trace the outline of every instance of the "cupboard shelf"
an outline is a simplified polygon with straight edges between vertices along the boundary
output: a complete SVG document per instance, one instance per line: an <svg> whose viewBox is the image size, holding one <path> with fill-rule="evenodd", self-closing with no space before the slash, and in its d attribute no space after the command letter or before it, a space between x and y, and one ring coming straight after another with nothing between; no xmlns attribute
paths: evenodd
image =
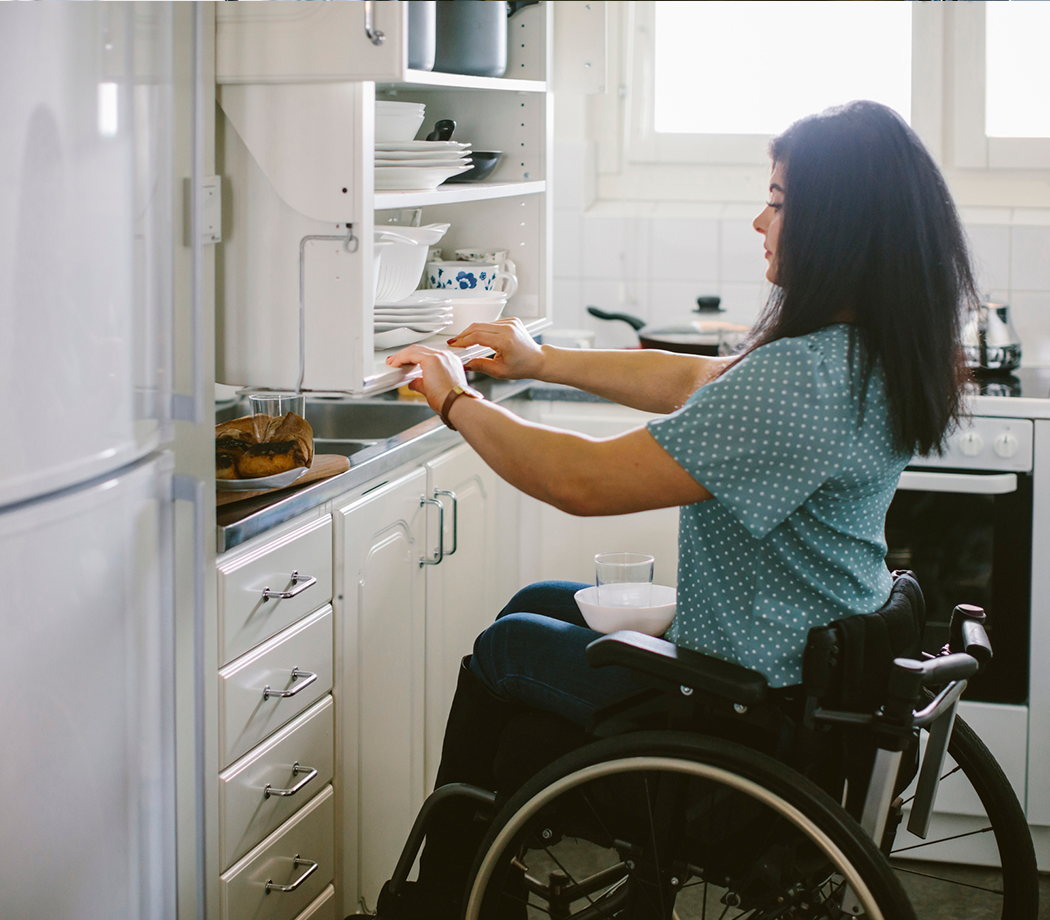
<svg viewBox="0 0 1050 920"><path fill-rule="evenodd" d="M377 90L390 90L418 88L425 89L463 89L496 90L507 92L520 92L543 93L547 90L547 81L537 80L484 77L438 72L407 69L403 80L391 81L383 81L377 85Z"/></svg>
<svg viewBox="0 0 1050 920"><path fill-rule="evenodd" d="M368 380L364 391L365 395L383 392L404 384L420 375L414 369L392 368L385 364L386 357L401 349L376 351L372 376ZM472 346L467 348L454 350L457 355L464 364L473 358L491 355L493 350L480 346ZM544 318L523 319L527 330L533 337L550 326L551 322ZM448 336L440 333L417 343L445 351L453 351L446 344Z"/></svg>
<svg viewBox="0 0 1050 920"><path fill-rule="evenodd" d="M534 180L514 182L482 182L467 184L453 184L426 191L375 191L374 206L376 210L418 207L495 199L528 195L541 194L546 191L546 180Z"/></svg>

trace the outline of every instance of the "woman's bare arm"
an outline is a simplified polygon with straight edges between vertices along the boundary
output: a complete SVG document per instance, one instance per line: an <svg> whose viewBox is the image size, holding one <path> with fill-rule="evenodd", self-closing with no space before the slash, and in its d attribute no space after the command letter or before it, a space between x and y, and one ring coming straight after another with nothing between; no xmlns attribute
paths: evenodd
<svg viewBox="0 0 1050 920"><path fill-rule="evenodd" d="M650 412L668 413L680 408L695 390L715 377L734 359L684 355L650 349L617 350L564 349L535 343L518 318L511 318L488 324L475 324L448 342L454 347L481 345L495 350L493 358L477 358L468 362L466 367L503 380L528 378L571 385L624 405Z"/></svg>

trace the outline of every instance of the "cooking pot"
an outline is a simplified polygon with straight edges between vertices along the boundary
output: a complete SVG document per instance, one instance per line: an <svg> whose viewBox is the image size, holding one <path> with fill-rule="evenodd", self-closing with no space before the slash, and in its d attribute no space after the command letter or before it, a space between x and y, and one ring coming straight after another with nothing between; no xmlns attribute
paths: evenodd
<svg viewBox="0 0 1050 920"><path fill-rule="evenodd" d="M586 310L590 315L606 320L619 320L628 323L638 334L641 347L658 349L680 353L711 356L732 354L746 337L750 327L731 323L716 317L724 311L720 306L720 298L716 296L702 296L697 298L697 307L692 314L664 323L648 324L642 319L631 314L608 312L589 305Z"/></svg>
<svg viewBox="0 0 1050 920"><path fill-rule="evenodd" d="M1021 341L1011 322L1008 305L985 302L981 304L963 330L962 337L965 364L969 368L992 371L1008 371L1018 368L1021 363Z"/></svg>

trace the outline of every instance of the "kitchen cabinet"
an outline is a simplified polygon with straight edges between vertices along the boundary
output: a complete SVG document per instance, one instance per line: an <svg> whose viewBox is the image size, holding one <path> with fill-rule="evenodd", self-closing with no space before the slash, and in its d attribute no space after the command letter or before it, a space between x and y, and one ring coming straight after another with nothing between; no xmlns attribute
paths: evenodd
<svg viewBox="0 0 1050 920"><path fill-rule="evenodd" d="M552 314L550 166L552 145L553 104L548 76L552 66L553 3L521 8L509 21L508 70L505 78L486 78L410 70L407 66L407 8L403 3L298 5L266 4L216 6L216 73L221 111L217 120L217 157L229 205L217 272L217 381L232 385L290 388L300 381L307 390L361 394L379 392L401 385L414 372L389 368L373 343L374 272L373 233L377 211L424 207L423 223L451 223L441 248L481 247L507 249L516 264L519 287L504 313L521 317L534 334L551 324ZM425 103L428 114L417 136L425 137L437 120L450 117L457 121L456 139L473 142L474 149L503 151L504 157L491 177L483 182L446 185L431 191L376 191L374 183L374 111L376 99ZM378 46L368 37L378 28L386 37ZM474 347L461 352L464 361L484 350ZM437 335L426 343L443 349L445 340Z"/></svg>
<svg viewBox="0 0 1050 920"><path fill-rule="evenodd" d="M678 555L678 508L659 509L624 515L593 517L575 517L522 494L521 501L522 580L526 583L551 579L562 579L594 583L594 555L603 552L638 552L653 555L655 562L654 583L676 586ZM607 403L533 399L516 402L517 411L530 420L596 437L610 437L641 426L655 415Z"/></svg>
<svg viewBox="0 0 1050 920"><path fill-rule="evenodd" d="M471 652L475 637L490 624L509 597L500 595L502 568L516 565L516 560L500 558L497 529L513 525L513 517L497 515L498 477L466 443L427 463L427 494L445 505L443 546L446 555L440 564L426 567L426 689L425 792L432 792L440 758L444 728L458 678L461 658Z"/></svg>
<svg viewBox="0 0 1050 920"><path fill-rule="evenodd" d="M425 702L426 570L420 559L431 554L439 541L435 525L427 536L427 470L419 467L374 486L335 510L337 545L337 594L340 604L337 668L340 676L337 754L343 797L342 876L344 913L351 912L360 898L373 909L380 888L391 873L424 796L424 710Z"/></svg>

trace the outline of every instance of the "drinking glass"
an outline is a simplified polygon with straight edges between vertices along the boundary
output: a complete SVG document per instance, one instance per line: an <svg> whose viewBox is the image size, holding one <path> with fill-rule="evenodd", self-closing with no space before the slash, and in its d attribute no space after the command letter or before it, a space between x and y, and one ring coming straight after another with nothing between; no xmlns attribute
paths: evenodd
<svg viewBox="0 0 1050 920"><path fill-rule="evenodd" d="M651 607L651 589L654 567L654 558L650 555L635 553L603 553L595 556L596 585L599 605L610 607Z"/></svg>
<svg viewBox="0 0 1050 920"><path fill-rule="evenodd" d="M267 392L249 395L249 403L253 417L266 416L277 418L283 417L287 412L292 412L301 417L305 417L305 395L301 393L287 392ZM255 422L257 437L261 437L260 424Z"/></svg>

